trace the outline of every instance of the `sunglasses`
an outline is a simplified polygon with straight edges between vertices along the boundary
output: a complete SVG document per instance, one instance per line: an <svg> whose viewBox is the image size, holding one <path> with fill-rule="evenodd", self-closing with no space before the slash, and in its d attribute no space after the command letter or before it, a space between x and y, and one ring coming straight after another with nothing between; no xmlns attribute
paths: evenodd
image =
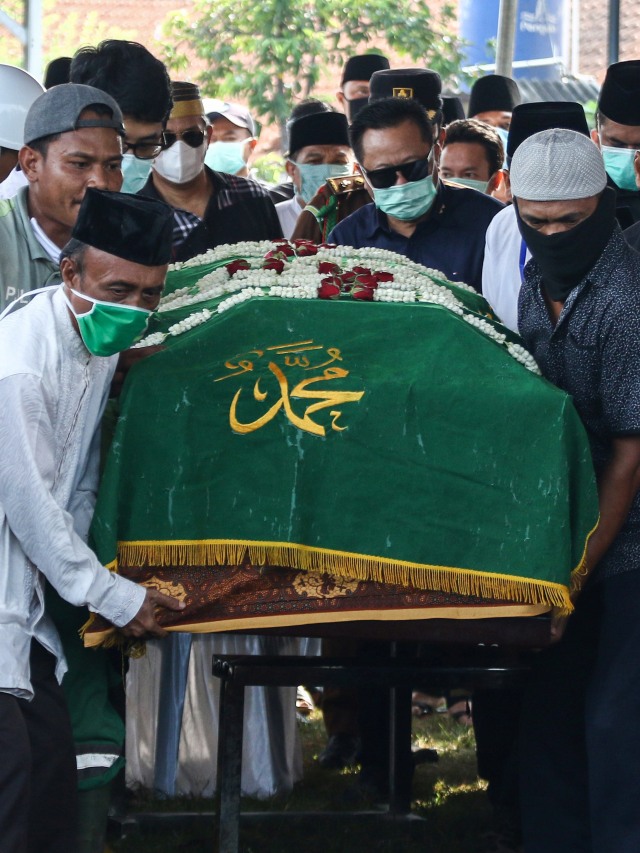
<svg viewBox="0 0 640 853"><path fill-rule="evenodd" d="M189 146L195 149L201 146L205 137L205 132L197 129L180 132L163 131L164 149L169 149L179 138Z"/></svg>
<svg viewBox="0 0 640 853"><path fill-rule="evenodd" d="M153 159L158 156L163 149L163 141L130 143L123 139L123 153L132 152L135 157L142 160Z"/></svg>
<svg viewBox="0 0 640 853"><path fill-rule="evenodd" d="M411 182L420 180L428 176L431 172L432 167L431 162L432 158L430 153L428 157L410 162L389 167L373 170L363 170L372 187L380 189L392 187L396 182L399 173L406 181Z"/></svg>

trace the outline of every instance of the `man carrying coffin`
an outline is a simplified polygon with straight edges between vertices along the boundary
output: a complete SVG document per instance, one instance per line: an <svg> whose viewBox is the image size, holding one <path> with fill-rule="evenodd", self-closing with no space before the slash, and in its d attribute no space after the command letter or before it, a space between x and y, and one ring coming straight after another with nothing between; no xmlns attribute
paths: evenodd
<svg viewBox="0 0 640 853"><path fill-rule="evenodd" d="M44 604L46 581L70 604L99 612L130 636L165 635L156 618L156 608L182 609L178 601L137 585L104 568L86 543L97 486L101 418L119 353L140 337L162 293L171 243L172 213L163 203L88 188L61 263L62 284L35 293L27 306L4 317L0 323L0 531L3 558L0 591L0 830L2 850L11 853L28 850L66 853L76 850L76 765L69 715L59 684L67 668L59 634ZM106 675L95 655L75 676L72 698L97 723L108 724ZM113 742L102 752L116 764L119 750ZM100 751L100 744L92 744L92 752Z"/></svg>
<svg viewBox="0 0 640 853"><path fill-rule="evenodd" d="M575 131L554 129L531 135L515 152L511 166L511 180L521 233L534 259L527 264L520 296L518 326L524 341L537 361L544 377L570 394L586 428L598 482L600 521L586 548L586 569L573 613L558 644L542 653L525 702L521 749L522 806L526 853L610 853L636 853L640 848L640 814L636 805L640 781L640 743L635 730L640 707L638 648L640 644L640 373L640 292L640 257L627 245L616 222L616 194L608 183L602 156L589 139ZM561 635L562 624L555 623L556 637Z"/></svg>

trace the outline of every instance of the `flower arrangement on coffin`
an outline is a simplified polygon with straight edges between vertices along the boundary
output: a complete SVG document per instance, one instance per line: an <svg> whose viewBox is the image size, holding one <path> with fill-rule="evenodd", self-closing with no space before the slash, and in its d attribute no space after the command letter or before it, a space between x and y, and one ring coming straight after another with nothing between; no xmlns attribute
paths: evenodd
<svg viewBox="0 0 640 853"><path fill-rule="evenodd" d="M467 284L450 281L439 271L427 268L393 252L374 248L355 248L330 244L316 244L304 240L247 242L221 246L171 268L172 273L199 266L210 268L194 285L178 288L161 299L158 311L162 314L218 299L215 305L199 308L170 326L166 332L153 332L134 346L141 347L162 344L168 336L180 335L246 300L269 297L297 299L351 299L366 302L429 303L444 307L508 350L511 356L536 374L540 372L532 356L492 317L484 300Z"/></svg>

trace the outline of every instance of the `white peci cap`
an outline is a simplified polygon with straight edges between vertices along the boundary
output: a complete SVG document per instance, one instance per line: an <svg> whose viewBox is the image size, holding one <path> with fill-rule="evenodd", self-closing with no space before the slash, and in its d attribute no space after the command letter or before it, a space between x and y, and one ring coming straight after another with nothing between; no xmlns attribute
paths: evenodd
<svg viewBox="0 0 640 853"><path fill-rule="evenodd" d="M601 152L589 137L572 130L553 128L535 134L526 139L516 150L511 161L510 177L512 196L532 201L554 201L580 199L598 195L608 184Z"/></svg>

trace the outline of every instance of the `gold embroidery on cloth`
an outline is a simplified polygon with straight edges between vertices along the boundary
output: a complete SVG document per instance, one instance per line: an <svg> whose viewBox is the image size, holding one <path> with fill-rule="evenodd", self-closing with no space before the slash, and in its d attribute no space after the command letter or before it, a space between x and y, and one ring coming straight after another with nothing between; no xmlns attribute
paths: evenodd
<svg viewBox="0 0 640 853"><path fill-rule="evenodd" d="M299 572L293 580L292 584L298 594L308 598L327 599L345 596L357 590L360 581L356 579L342 578L325 574L310 572Z"/></svg>
<svg viewBox="0 0 640 853"><path fill-rule="evenodd" d="M330 382L348 377L350 372L343 367L331 366L336 362L343 362L343 356L339 348L315 344L313 340L277 345L242 353L226 361L223 366L230 372L218 377L213 381L218 382L253 372L257 365L264 371L264 362L258 365L259 360L268 352L267 376L258 376L253 387L253 399L257 402L272 402L263 414L251 421L244 421L240 415L242 387L235 392L230 405L229 422L233 431L239 434L248 434L265 426L282 410L290 422L299 429L317 436L325 436L328 429L338 432L348 429L348 424L337 423L343 412L339 406L358 401L364 396L365 391L344 391L315 385L319 383ZM307 371L323 371L318 375L302 379L293 385L287 372L297 368ZM276 380L279 394L275 399L273 391L263 390L261 383L268 379L269 374ZM324 409L330 409L331 422L326 424L321 423L310 416ZM301 413L297 412L292 402L299 399L313 401L307 405ZM314 356L322 356L319 362Z"/></svg>

